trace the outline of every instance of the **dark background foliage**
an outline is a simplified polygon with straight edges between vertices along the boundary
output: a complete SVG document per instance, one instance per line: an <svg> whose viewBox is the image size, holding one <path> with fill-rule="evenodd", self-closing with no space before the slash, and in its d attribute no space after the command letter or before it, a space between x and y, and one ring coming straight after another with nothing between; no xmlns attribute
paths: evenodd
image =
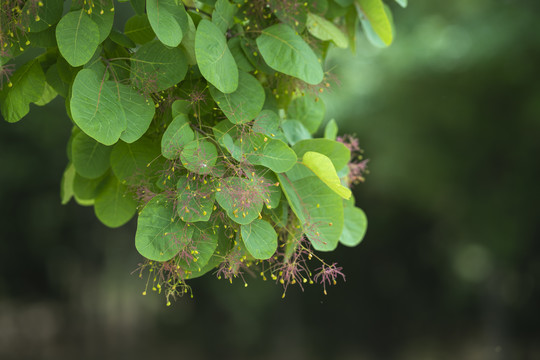
<svg viewBox="0 0 540 360"><path fill-rule="evenodd" d="M91 209L73 203L60 206L59 184L66 161L65 146L71 129L62 102L57 100L44 108L33 107L30 116L17 124L0 123L0 359L154 358L321 359L540 359L539 301L540 297L539 192L537 188L540 122L540 28L537 16L540 8L536 1L465 1L439 2L416 0L405 10L393 7L398 36L390 49L376 50L360 38L356 56L335 50L330 63L340 81L325 98L328 106L328 119L335 117L342 131L357 134L370 162L371 175L355 189L356 201L366 212L370 221L366 240L357 248L343 248L326 256L327 261L338 261L348 277L324 295L320 286L309 286L303 294L293 287L282 301L280 286L249 278L247 289L239 282L232 285L209 276L192 281L195 299L183 298L168 309L163 298L153 294L142 297L145 282L130 274L141 260L133 245L135 222L116 230L107 229L96 220Z"/></svg>

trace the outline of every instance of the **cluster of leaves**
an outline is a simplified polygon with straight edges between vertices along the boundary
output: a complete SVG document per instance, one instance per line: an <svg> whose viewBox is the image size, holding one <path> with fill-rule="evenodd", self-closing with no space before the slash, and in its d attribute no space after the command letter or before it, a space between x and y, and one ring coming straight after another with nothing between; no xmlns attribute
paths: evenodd
<svg viewBox="0 0 540 360"><path fill-rule="evenodd" d="M337 264L327 264L313 252L334 250L340 243L352 247L361 242L368 225L363 211L356 207L349 186L362 178L366 163L359 161L357 140L351 137L338 138L335 120L326 125L323 138L313 138L325 116L325 105L317 95L330 85L329 76L323 69L324 59L331 44L344 48L354 44L358 21L375 44L390 45L393 35L391 15L381 0L257 0L251 1L129 0L135 13L125 24L123 32L113 27L115 12L113 0L81 0L66 4L61 0L9 0L1 6L0 62L3 88L0 93L1 113L5 120L15 123L28 113L30 104L45 105L58 95L65 98L67 112L74 125L68 148L69 163L62 179L62 203L74 198L81 205L93 205L97 216L107 227L120 227L138 213L135 246L146 261L140 264L140 271L148 270L148 285L172 298L190 291L186 281L211 271L229 281L250 271L288 286L316 282L332 284L343 274ZM10 61L29 47L45 48L44 52L14 71ZM307 262L315 256L321 266L312 273Z"/></svg>

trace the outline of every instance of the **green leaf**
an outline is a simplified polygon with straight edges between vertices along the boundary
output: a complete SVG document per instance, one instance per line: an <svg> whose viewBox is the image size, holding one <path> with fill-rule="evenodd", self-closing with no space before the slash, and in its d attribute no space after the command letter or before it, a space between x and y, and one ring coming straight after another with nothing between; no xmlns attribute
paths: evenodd
<svg viewBox="0 0 540 360"><path fill-rule="evenodd" d="M36 3L31 1L27 1L21 12L24 18L23 23L30 24L29 29L30 32L40 32L46 30L56 24L61 19L63 12L63 8L64 0L48 0L43 2L43 5L31 10L30 8L36 5Z"/></svg>
<svg viewBox="0 0 540 360"><path fill-rule="evenodd" d="M225 36L216 25L208 20L202 19L198 26L195 39L195 53L199 69L204 78L223 93L231 93L235 91L239 84L239 77L237 65L227 45Z"/></svg>
<svg viewBox="0 0 540 360"><path fill-rule="evenodd" d="M206 140L194 140L185 145L185 146L181 153L180 157L183 166L190 171L203 175L210 173L217 160L217 150L214 144Z"/></svg>
<svg viewBox="0 0 540 360"><path fill-rule="evenodd" d="M359 19L356 8L353 6L351 6L345 15L345 24L348 38L351 50L354 55L356 52L356 36Z"/></svg>
<svg viewBox="0 0 540 360"><path fill-rule="evenodd" d="M146 0L129 0L133 8L138 15L143 15L145 14L146 6Z"/></svg>
<svg viewBox="0 0 540 360"><path fill-rule="evenodd" d="M74 121L86 134L105 145L111 145L117 142L121 135L127 129L127 120L124 114L124 110L118 100L118 94L114 90L114 83L99 78L95 72L90 69L83 69L77 74L72 87L72 95L70 105L71 114Z"/></svg>
<svg viewBox="0 0 540 360"><path fill-rule="evenodd" d="M363 239L367 230L367 218L365 214L361 209L354 206L354 200L352 201L344 201L344 224L343 231L340 237L340 242L344 245L352 247L358 245Z"/></svg>
<svg viewBox="0 0 540 360"><path fill-rule="evenodd" d="M263 202L267 192L266 187L258 186L253 182L245 178L229 177L222 180L220 184L216 185L216 199L218 203L226 212L229 217L235 222L239 224L245 225L250 223L258 217L263 207Z"/></svg>
<svg viewBox="0 0 540 360"><path fill-rule="evenodd" d="M188 272L187 278L192 278L191 274L201 272L204 266L206 266L213 255L218 245L218 234L214 226L208 223L204 223L193 227L195 227L192 237L192 243L188 245L188 252L190 247L196 249L196 253L193 255L193 259L189 261L183 258L179 258L179 264L183 272Z"/></svg>
<svg viewBox="0 0 540 360"><path fill-rule="evenodd" d="M216 124L212 129L214 136L216 140L220 145L225 146L224 139L226 134L234 138L238 138L238 127L233 124L229 121L225 119Z"/></svg>
<svg viewBox="0 0 540 360"><path fill-rule="evenodd" d="M181 43L184 32L188 29L188 20L186 11L182 3L178 4L176 0L146 0L146 10L148 15L148 19L155 33L160 41L167 46L175 48Z"/></svg>
<svg viewBox="0 0 540 360"><path fill-rule="evenodd" d="M212 213L215 200L215 193L212 185L208 182L204 183L197 179L195 180L191 180L184 176L177 182L177 200L176 209L181 220L187 222L191 222L208 221Z"/></svg>
<svg viewBox="0 0 540 360"><path fill-rule="evenodd" d="M329 188L319 179L315 176L306 177L293 182L284 174L278 174L281 186L291 208L300 221L303 230L316 251L332 251L337 247L344 223L344 215L342 199Z"/></svg>
<svg viewBox="0 0 540 360"><path fill-rule="evenodd" d="M64 172L61 181L60 194L61 200L61 204L63 205L67 204L72 197L74 193L73 188L73 184L76 173L75 168L72 163L69 163Z"/></svg>
<svg viewBox="0 0 540 360"><path fill-rule="evenodd" d="M111 31L113 25L114 19L114 3L110 0L103 0L99 1L95 1L93 4L92 12L90 15L92 20L97 24L99 31L99 43L102 43L109 35Z"/></svg>
<svg viewBox="0 0 540 360"><path fill-rule="evenodd" d="M108 171L105 175L95 179L90 179L83 177L76 173L73 182L73 192L75 196L78 200L94 200L98 194L104 184L104 180L107 179L108 181Z"/></svg>
<svg viewBox="0 0 540 360"><path fill-rule="evenodd" d="M49 68L45 74L47 83L61 96L65 98L67 95L69 89L67 84L62 81L59 74L57 64L52 64Z"/></svg>
<svg viewBox="0 0 540 360"><path fill-rule="evenodd" d="M131 79L137 87L145 92L157 92L169 88L183 80L187 72L187 60L185 55L181 48L167 48L160 42L156 40L145 44L141 46L131 59L132 67Z"/></svg>
<svg viewBox="0 0 540 360"><path fill-rule="evenodd" d="M135 42L134 42L128 37L123 33L122 33L115 29L112 29L112 30L109 36L112 41L117 44L123 47L128 48L135 48L136 46Z"/></svg>
<svg viewBox="0 0 540 360"><path fill-rule="evenodd" d="M59 51L71 66L76 67L86 64L93 56L100 42L100 34L98 26L84 10L68 12L60 21L56 28L56 35Z"/></svg>
<svg viewBox="0 0 540 360"><path fill-rule="evenodd" d="M320 83L323 79L324 75L321 64L313 51L295 31L287 25L277 24L263 30L261 34L256 41L262 56L268 65L275 70L300 79L309 84L315 85Z"/></svg>
<svg viewBox="0 0 540 360"><path fill-rule="evenodd" d="M171 108L172 117L174 118L180 115L187 115L191 112L192 108L192 103L188 100L175 100L172 105Z"/></svg>
<svg viewBox="0 0 540 360"><path fill-rule="evenodd" d="M248 171L247 175L252 183L253 187L257 190L257 193L261 194L265 204L268 209L274 208L278 206L280 202L282 192L278 182L276 174L266 168L262 167L256 167L254 172L249 173Z"/></svg>
<svg viewBox="0 0 540 360"><path fill-rule="evenodd" d="M155 109L153 101L143 95L133 88L133 87L115 82L109 81L105 83L114 89L116 95L121 107L122 112L117 115L122 116L126 119L126 129L120 134L120 139L126 142L130 143L134 142L143 136L149 128L155 113Z"/></svg>
<svg viewBox="0 0 540 360"><path fill-rule="evenodd" d="M31 47L46 48L53 48L57 47L56 35L55 33L56 27L51 27L47 29L39 32L30 32L25 34L28 39L31 43Z"/></svg>
<svg viewBox="0 0 540 360"><path fill-rule="evenodd" d="M174 118L172 122L168 126L161 140L161 152L164 157L171 160L177 159L180 155L182 148L188 143L194 140L194 133L189 124L189 121L186 115L180 114Z"/></svg>
<svg viewBox="0 0 540 360"><path fill-rule="evenodd" d="M232 37L228 42L228 46L240 71L250 72L256 69L248 59L245 54L241 44L243 38L239 37Z"/></svg>
<svg viewBox="0 0 540 360"><path fill-rule="evenodd" d="M159 144L145 137L131 144L123 142L118 142L113 148L110 158L111 167L113 172L120 181L130 184L137 184L140 179L145 179L152 170L150 166L160 155L160 148Z"/></svg>
<svg viewBox="0 0 540 360"><path fill-rule="evenodd" d="M402 8L406 8L408 4L408 0L395 0Z"/></svg>
<svg viewBox="0 0 540 360"><path fill-rule="evenodd" d="M273 256L273 255L277 249L278 242L277 241L277 234L271 224L264 220L255 219L254 221L249 224L241 226L241 231L242 239L248 251L255 259L264 260L268 259Z"/></svg>
<svg viewBox="0 0 540 360"><path fill-rule="evenodd" d="M106 146L96 141L81 131L73 138L72 145L72 158L73 164L78 174L89 179L94 179L100 177L109 169L110 163L110 155L113 147Z"/></svg>
<svg viewBox="0 0 540 360"><path fill-rule="evenodd" d="M306 22L308 7L308 2L296 2L292 3L288 1L278 0L269 0L267 6L269 5L271 10L281 22L288 25L292 27L299 33L300 33L304 30Z"/></svg>
<svg viewBox="0 0 540 360"><path fill-rule="evenodd" d="M324 133L324 138L331 140L335 140L337 136L338 131L338 127L336 121L333 119L331 119L326 125Z"/></svg>
<svg viewBox="0 0 540 360"><path fill-rule="evenodd" d="M214 10L212 14L212 22L220 29L222 33L225 33L233 23L233 18L237 11L237 7L229 2L228 0L217 0Z"/></svg>
<svg viewBox="0 0 540 360"><path fill-rule="evenodd" d="M354 4L356 4L361 21L365 21L367 19L373 30L384 43L387 46L391 44L393 40L393 35L391 22L385 10L382 0L359 0Z"/></svg>
<svg viewBox="0 0 540 360"><path fill-rule="evenodd" d="M107 226L113 228L120 227L126 223L135 215L136 211L137 203L129 193L127 187L119 182L114 176L110 176L97 196L94 203L95 214L100 221Z"/></svg>
<svg viewBox="0 0 540 360"><path fill-rule="evenodd" d="M296 120L285 120L281 125L285 136L289 144L293 145L302 140L311 139L311 134L301 122Z"/></svg>
<svg viewBox="0 0 540 360"><path fill-rule="evenodd" d="M336 141L325 139L311 139L309 140L303 140L295 144L293 148L299 158L302 158L305 153L309 151L312 151L320 153L330 158L335 168L340 170L347 165L351 157L350 150L343 144Z"/></svg>
<svg viewBox="0 0 540 360"><path fill-rule="evenodd" d="M126 21L124 29L124 34L134 42L138 44L144 44L153 40L156 36L148 20L147 15L135 15Z"/></svg>
<svg viewBox="0 0 540 360"><path fill-rule="evenodd" d="M260 165L268 168L277 173L285 172L292 168L297 161L297 157L294 151L286 144L280 140L274 139L268 139L262 144L264 144L261 148L255 151L253 155L248 156L248 161L255 165Z"/></svg>
<svg viewBox="0 0 540 360"><path fill-rule="evenodd" d="M111 145L120 139L129 142L134 142L144 134L148 128L154 115L155 109L152 102L131 87L117 82L100 79L95 72L89 69L83 69L77 75L73 85L71 102L70 106L74 122L87 134L105 145Z"/></svg>
<svg viewBox="0 0 540 360"><path fill-rule="evenodd" d="M302 163L306 166L321 180L331 189L340 196L345 199L349 199L351 196L351 190L341 184L341 182L331 161L327 156L316 152L308 151L303 156Z"/></svg>
<svg viewBox="0 0 540 360"><path fill-rule="evenodd" d="M145 206L139 216L137 224L137 230L135 240L136 250L143 256L151 260L158 261L167 261L173 258L191 239L194 230L194 226L189 226L179 219L175 219L174 206L174 201L166 199L165 195L157 195Z"/></svg>
<svg viewBox="0 0 540 360"><path fill-rule="evenodd" d="M195 44L196 28L191 16L188 16L188 27L182 39L181 46L184 50L186 54L189 65L193 65L197 64L196 56L195 51Z"/></svg>
<svg viewBox="0 0 540 360"><path fill-rule="evenodd" d="M306 93L305 95L297 97L291 101L288 107L287 115L289 119L299 120L311 134L314 134L318 129L325 116L326 110L325 105L321 98L316 98Z"/></svg>
<svg viewBox="0 0 540 360"><path fill-rule="evenodd" d="M203 237L204 244L201 244L202 251L198 250L199 256L197 263L204 262L207 255L206 252L210 249L211 245L212 239L205 240L204 236L212 237L217 234L217 245L209 260L208 260L204 266L197 265L197 270L194 269L195 266L187 265L182 267L188 268L190 272L187 277L187 278L191 279L199 277L208 272L221 263L230 250L231 242L223 228L221 225L219 229L205 227L201 227L202 229ZM193 235L194 241L198 246L201 241L196 229Z"/></svg>
<svg viewBox="0 0 540 360"><path fill-rule="evenodd" d="M254 119L261 112L265 99L265 93L263 87L257 79L248 73L239 72L239 83L237 88L233 93L225 94L213 87L210 87L210 93L212 97L228 119L235 124L240 124L248 122Z"/></svg>
<svg viewBox="0 0 540 360"><path fill-rule="evenodd" d="M18 121L24 117L29 111L29 106L30 102L35 102L39 101L43 93L46 83L45 76L38 60L36 59L26 64L18 69L11 78L12 87L5 87L0 93L0 110L4 119L8 122L13 123Z"/></svg>
<svg viewBox="0 0 540 360"><path fill-rule="evenodd" d="M280 121L279 117L274 111L270 110L262 110L254 121L253 124L252 129L255 133L259 133L264 134L271 137L275 137L278 132L280 131L279 127Z"/></svg>
<svg viewBox="0 0 540 360"><path fill-rule="evenodd" d="M314 37L323 41L332 41L337 47L344 48L348 48L348 39L345 35L335 24L324 18L320 16L316 15L312 13L308 13L307 18L307 29Z"/></svg>

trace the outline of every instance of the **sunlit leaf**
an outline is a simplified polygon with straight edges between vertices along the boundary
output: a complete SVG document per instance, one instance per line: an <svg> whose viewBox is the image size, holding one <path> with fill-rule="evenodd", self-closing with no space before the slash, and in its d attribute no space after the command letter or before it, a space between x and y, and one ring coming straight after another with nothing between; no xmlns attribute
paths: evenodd
<svg viewBox="0 0 540 360"><path fill-rule="evenodd" d="M325 41L332 41L337 47L344 48L348 48L348 39L345 35L335 24L321 16L312 13L308 13L307 18L307 28L310 33L318 39Z"/></svg>
<svg viewBox="0 0 540 360"><path fill-rule="evenodd" d="M71 66L76 67L86 64L93 56L100 42L100 32L98 26L84 10L80 10L67 13L60 21L56 28L56 35L59 51Z"/></svg>
<svg viewBox="0 0 540 360"><path fill-rule="evenodd" d="M325 155L315 152L310 151L303 154L302 163L307 167L321 180L332 190L344 199L349 199L351 196L351 191L347 187L343 186L330 159Z"/></svg>

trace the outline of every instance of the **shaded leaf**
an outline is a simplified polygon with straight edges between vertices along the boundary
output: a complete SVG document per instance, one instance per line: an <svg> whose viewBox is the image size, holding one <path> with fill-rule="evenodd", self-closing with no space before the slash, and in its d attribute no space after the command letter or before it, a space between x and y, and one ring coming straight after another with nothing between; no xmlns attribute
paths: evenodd
<svg viewBox="0 0 540 360"><path fill-rule="evenodd" d="M194 140L194 133L189 125L189 121L186 115L180 114L174 118L172 122L168 126L161 140L161 150L164 157L168 159L173 160L179 157L182 149L186 144Z"/></svg>
<svg viewBox="0 0 540 360"><path fill-rule="evenodd" d="M271 224L264 220L256 219L249 224L241 226L241 231L242 239L248 251L255 259L264 260L268 259L273 256L273 255L277 249L277 234Z"/></svg>
<svg viewBox="0 0 540 360"><path fill-rule="evenodd" d="M91 179L99 178L101 176L107 171L110 165L110 155L113 147L106 146L96 141L84 133L80 132L74 136L72 143L72 162L78 174L86 178Z"/></svg>
<svg viewBox="0 0 540 360"><path fill-rule="evenodd" d="M277 24L263 30L261 35L256 40L260 52L267 64L275 70L300 79L309 84L315 85L321 82L324 76L321 64L311 48L305 42L293 29L286 25L281 24Z"/></svg>
<svg viewBox="0 0 540 360"><path fill-rule="evenodd" d="M152 28L160 41L167 46L175 48L179 45L185 32L188 28L188 20L186 11L182 3L178 4L176 0L146 0L146 10L148 15L148 19Z"/></svg>
<svg viewBox="0 0 540 360"><path fill-rule="evenodd" d="M198 26L195 39L195 52L199 69L205 79L223 93L232 93L237 89L239 82L239 77L237 65L227 45L225 36L216 25L208 20L202 19Z"/></svg>
<svg viewBox="0 0 540 360"><path fill-rule="evenodd" d="M183 80L187 72L187 60L185 55L181 48L167 48L160 42L156 40L145 44L140 47L131 59L132 67L131 79L138 87L144 91L153 92L164 90L178 83Z"/></svg>
<svg viewBox="0 0 540 360"><path fill-rule="evenodd" d="M126 223L135 215L137 203L127 191L127 187L119 182L114 176L110 176L95 199L94 206L95 214L100 221L107 226L113 228L120 227Z"/></svg>
<svg viewBox="0 0 540 360"><path fill-rule="evenodd" d="M212 97L228 119L235 124L240 124L248 122L254 119L261 112L265 99L265 93L263 88L259 81L251 75L244 72L239 72L239 83L237 89L233 92L228 94L224 94L216 88L210 86L210 92Z"/></svg>

